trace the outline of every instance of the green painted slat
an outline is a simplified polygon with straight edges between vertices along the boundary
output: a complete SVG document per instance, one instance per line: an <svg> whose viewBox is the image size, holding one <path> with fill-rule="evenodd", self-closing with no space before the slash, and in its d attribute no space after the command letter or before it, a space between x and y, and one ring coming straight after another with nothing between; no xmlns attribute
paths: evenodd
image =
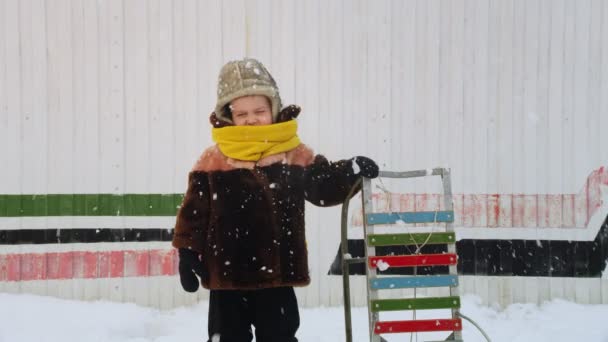
<svg viewBox="0 0 608 342"><path fill-rule="evenodd" d="M77 197L73 197L72 206L74 213L78 216L82 216L86 215L87 211L87 202L86 197L81 199Z"/></svg>
<svg viewBox="0 0 608 342"><path fill-rule="evenodd" d="M6 200L5 198L0 196L0 217L6 217L7 213L7 207Z"/></svg>
<svg viewBox="0 0 608 342"><path fill-rule="evenodd" d="M19 205L19 212L23 214L24 215L28 215L34 212L35 204L40 201L39 200L36 196L32 196L30 200L28 201L23 201L23 199Z"/></svg>
<svg viewBox="0 0 608 342"><path fill-rule="evenodd" d="M173 199L171 203L172 205L172 209L174 210L179 209L179 208L181 205L184 198L184 195L182 194L175 194L171 197L173 197Z"/></svg>
<svg viewBox="0 0 608 342"><path fill-rule="evenodd" d="M123 194L119 195L109 194L44 194L42 195L0 195L0 217L32 217L55 216L175 216L183 198L183 194Z"/></svg>
<svg viewBox="0 0 608 342"><path fill-rule="evenodd" d="M22 216L21 207L21 199L16 197L14 198L8 196L5 200L6 216L11 217L15 217Z"/></svg>
<svg viewBox="0 0 608 342"><path fill-rule="evenodd" d="M455 243L455 232L434 232L432 233L420 233L388 234L372 234L368 235L368 244L371 246L380 246L403 245L419 245L424 243L429 244L442 244Z"/></svg>
<svg viewBox="0 0 608 342"><path fill-rule="evenodd" d="M371 310L375 312L384 311L411 310L443 309L460 308L460 297L456 296L450 297L436 297L426 298L404 299L391 299L375 300L371 301Z"/></svg>
<svg viewBox="0 0 608 342"><path fill-rule="evenodd" d="M145 194L129 194L124 197L124 206L125 216L139 216L147 214L149 205L149 195Z"/></svg>
<svg viewBox="0 0 608 342"><path fill-rule="evenodd" d="M123 202L124 196L116 196L101 194L99 195L98 210L98 216L120 216L126 212L123 209Z"/></svg>
<svg viewBox="0 0 608 342"><path fill-rule="evenodd" d="M97 194L92 194L90 195L85 197L83 203L84 201L85 209L85 216L95 216L97 213L99 205L99 195Z"/></svg>

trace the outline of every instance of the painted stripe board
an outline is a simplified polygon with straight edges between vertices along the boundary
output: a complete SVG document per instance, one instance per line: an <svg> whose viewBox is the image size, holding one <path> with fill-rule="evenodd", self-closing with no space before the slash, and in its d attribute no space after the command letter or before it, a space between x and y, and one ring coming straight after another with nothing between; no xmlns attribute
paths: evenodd
<svg viewBox="0 0 608 342"><path fill-rule="evenodd" d="M441 275L439 276L426 276L404 277L389 277L372 279L370 282L370 287L375 290L388 289L418 288L425 287L437 287L458 286L458 277L454 275Z"/></svg>
<svg viewBox="0 0 608 342"><path fill-rule="evenodd" d="M375 213L367 214L367 223L371 225L403 223L422 223L445 222L453 222L454 218L454 211L421 211L419 212L384 213Z"/></svg>
<svg viewBox="0 0 608 342"><path fill-rule="evenodd" d="M183 198L183 194L54 194L45 194L43 195L0 195L0 202L5 210L0 210L0 217L71 216L175 216Z"/></svg>
<svg viewBox="0 0 608 342"><path fill-rule="evenodd" d="M448 297L413 298L371 300L370 309L375 312L384 311L416 310L446 309L460 308L460 298L457 296L452 296Z"/></svg>
<svg viewBox="0 0 608 342"><path fill-rule="evenodd" d="M462 324L460 319L432 319L430 320L393 321L376 322L374 330L374 334L393 333L423 332L440 331L462 331Z"/></svg>
<svg viewBox="0 0 608 342"><path fill-rule="evenodd" d="M369 267L373 268L377 267L381 269L385 267L401 267L424 266L457 265L457 258L456 254L448 253L443 254L426 254L416 255L394 256L377 256L369 258Z"/></svg>
<svg viewBox="0 0 608 342"><path fill-rule="evenodd" d="M56 280L61 279L94 279L128 277L159 276L169 276L177 274L177 267L178 257L175 249L151 250L142 250L96 251L78 251L43 253L0 254L0 281Z"/></svg>
<svg viewBox="0 0 608 342"><path fill-rule="evenodd" d="M9 230L0 230L0 245L37 244L86 243L113 242L154 241L171 241L173 237L173 229L154 228L152 229L113 229L103 228L93 229L89 228L75 229L31 229Z"/></svg>
<svg viewBox="0 0 608 342"><path fill-rule="evenodd" d="M372 234L368 235L368 244L372 246L410 245L433 244L441 244L456 243L455 232L432 232L430 233L415 233L393 234Z"/></svg>

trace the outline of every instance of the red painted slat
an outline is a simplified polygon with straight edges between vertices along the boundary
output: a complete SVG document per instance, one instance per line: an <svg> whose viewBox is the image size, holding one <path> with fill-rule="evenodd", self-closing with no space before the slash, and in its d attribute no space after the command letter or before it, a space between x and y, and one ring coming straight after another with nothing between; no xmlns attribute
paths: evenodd
<svg viewBox="0 0 608 342"><path fill-rule="evenodd" d="M562 195L547 195L547 212L548 210L547 225L549 227L560 227L562 223Z"/></svg>
<svg viewBox="0 0 608 342"><path fill-rule="evenodd" d="M394 211L400 210L401 202L401 194L397 193L392 193L391 196L391 208L394 208Z"/></svg>
<svg viewBox="0 0 608 342"><path fill-rule="evenodd" d="M383 208L383 211L391 211L391 206L390 208L391 202L390 193L382 193L377 197L376 202L377 208Z"/></svg>
<svg viewBox="0 0 608 342"><path fill-rule="evenodd" d="M457 194L453 195L453 208L454 212L463 212L463 205L464 196L461 194ZM458 227L463 225L463 222L464 218L460 215L455 215L453 225Z"/></svg>
<svg viewBox="0 0 608 342"><path fill-rule="evenodd" d="M419 193L415 194L415 211L426 211L427 207L427 197L431 194L422 193Z"/></svg>
<svg viewBox="0 0 608 342"><path fill-rule="evenodd" d="M73 252L69 252L65 253L47 253L47 279L69 279L73 278Z"/></svg>
<svg viewBox="0 0 608 342"><path fill-rule="evenodd" d="M136 259L137 271L136 276L149 276L150 274L150 252L146 250L144 251L138 251Z"/></svg>
<svg viewBox="0 0 608 342"><path fill-rule="evenodd" d="M21 264L19 255L11 254L0 254L0 281L9 281L20 280L20 268Z"/></svg>
<svg viewBox="0 0 608 342"><path fill-rule="evenodd" d="M425 211L432 211L437 210L441 208L440 201L440 199L441 195L436 193L427 194L426 208Z"/></svg>
<svg viewBox="0 0 608 342"><path fill-rule="evenodd" d="M430 211L429 206L429 202L431 195L431 194L422 193L420 194L415 194L415 211L419 212L422 211ZM417 227L422 226L426 226L426 224L422 223L417 223L413 225Z"/></svg>
<svg viewBox="0 0 608 342"><path fill-rule="evenodd" d="M537 212L538 208L537 203L537 195L524 195L524 206L523 211L524 209L523 217L522 222L523 220L523 227L531 228L538 227L538 221Z"/></svg>
<svg viewBox="0 0 608 342"><path fill-rule="evenodd" d="M130 277L149 276L149 251L145 250L142 251L125 251L125 257L124 264L125 266L124 271L125 269L124 277Z"/></svg>
<svg viewBox="0 0 608 342"><path fill-rule="evenodd" d="M443 196L439 194L430 194L427 198L427 202L426 204L429 212L430 211L441 210L445 207L442 205L443 201ZM427 223L423 225L426 226L434 226L437 224L435 223Z"/></svg>
<svg viewBox="0 0 608 342"><path fill-rule="evenodd" d="M575 227L585 227L588 221L587 213L587 199L586 192L584 189L583 192L579 193L575 196L574 203L574 209Z"/></svg>
<svg viewBox="0 0 608 342"><path fill-rule="evenodd" d="M21 280L21 259L20 255L16 254L17 255L8 255L7 258L8 271L7 274L8 281L17 281Z"/></svg>
<svg viewBox="0 0 608 342"><path fill-rule="evenodd" d="M100 252L97 254L98 262L97 260L98 267L98 271L97 276L100 278L109 278L110 276L110 253L108 252Z"/></svg>
<svg viewBox="0 0 608 342"><path fill-rule="evenodd" d="M601 178L604 171L604 166L598 170L593 172L588 179L587 193L588 199L588 217L591 218L594 212L601 207L602 203L602 191L601 193L602 180Z"/></svg>
<svg viewBox="0 0 608 342"><path fill-rule="evenodd" d="M97 252L78 251L39 253L9 254L0 254L0 281L52 280L68 279L117 278L127 276L138 277L153 276L168 276L177 274L177 255L174 249L168 250L111 251Z"/></svg>
<svg viewBox="0 0 608 342"><path fill-rule="evenodd" d="M8 279L8 260L7 256L9 255L0 255L0 281L7 281Z"/></svg>
<svg viewBox="0 0 608 342"><path fill-rule="evenodd" d="M73 253L73 278L84 278L86 279L97 278L97 252L86 252L78 251Z"/></svg>
<svg viewBox="0 0 608 342"><path fill-rule="evenodd" d="M403 212L411 212L415 210L415 198L414 194L408 193L410 194L403 194L399 197L401 198L400 203L400 211Z"/></svg>
<svg viewBox="0 0 608 342"><path fill-rule="evenodd" d="M158 253L154 252L150 252L149 256L150 258L150 276L172 275L176 273L175 250L169 250L167 251L158 251Z"/></svg>
<svg viewBox="0 0 608 342"><path fill-rule="evenodd" d="M47 276L46 271L46 254L21 254L21 280L27 281L28 280L37 280L46 279Z"/></svg>
<svg viewBox="0 0 608 342"><path fill-rule="evenodd" d="M488 202L487 195L483 194L476 194L474 195L465 195L473 197L472 203L475 207L472 209L473 213L473 227L486 227L488 220Z"/></svg>
<svg viewBox="0 0 608 342"><path fill-rule="evenodd" d="M525 195L518 194L513 196L512 202L513 206L512 213L512 223L514 227L524 227L524 215L526 202L525 201Z"/></svg>
<svg viewBox="0 0 608 342"><path fill-rule="evenodd" d="M487 196L487 227L497 227L500 214L500 200L499 202L500 195L496 194L492 194Z"/></svg>
<svg viewBox="0 0 608 342"><path fill-rule="evenodd" d="M443 331L462 331L462 324L460 319L437 319L435 320L422 320L400 321L394 321L376 322L374 330L374 334L397 333L422 332Z"/></svg>
<svg viewBox="0 0 608 342"><path fill-rule="evenodd" d="M540 194L538 195L537 196L537 227L548 227L548 202L547 195L545 194Z"/></svg>
<svg viewBox="0 0 608 342"><path fill-rule="evenodd" d="M499 195L499 214L497 223L498 227L514 227L512 220L513 212L513 197L506 195Z"/></svg>
<svg viewBox="0 0 608 342"><path fill-rule="evenodd" d="M461 212L461 215L455 215L455 217L462 217L462 225L466 227L471 227L475 226L475 221L476 215L480 215L476 211L479 207L478 203L475 202L477 196L463 196L463 206L461 211L458 211L456 207L454 209L455 213L457 212Z"/></svg>
<svg viewBox="0 0 608 342"><path fill-rule="evenodd" d="M445 253L447 254L426 254L416 255L394 256L377 256L369 258L369 267L373 268L378 267L381 269L385 266L390 267L402 267L425 266L448 265L453 265L457 264L457 258L456 254Z"/></svg>
<svg viewBox="0 0 608 342"><path fill-rule="evenodd" d="M109 251L110 257L110 277L113 278L123 277L125 273L124 251Z"/></svg>
<svg viewBox="0 0 608 342"><path fill-rule="evenodd" d="M561 227L568 228L575 227L574 208L574 199L575 195L569 194L563 196L562 201L562 223Z"/></svg>

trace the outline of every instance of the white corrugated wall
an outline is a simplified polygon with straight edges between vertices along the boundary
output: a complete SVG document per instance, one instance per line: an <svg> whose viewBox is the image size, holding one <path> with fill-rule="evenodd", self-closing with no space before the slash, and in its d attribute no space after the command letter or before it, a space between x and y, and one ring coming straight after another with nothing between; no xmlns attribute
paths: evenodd
<svg viewBox="0 0 608 342"><path fill-rule="evenodd" d="M284 103L302 105L299 133L304 142L332 159L361 155L371 156L386 170L404 170L451 166L455 194L578 194L590 172L608 164L605 134L608 123L608 0L409 0L378 1L316 0L199 1L87 0L0 0L0 194L183 193L188 171L202 150L211 143L208 116L214 105L217 72L225 61L250 56L260 59L277 79ZM304 306L341 304L340 278L325 276L339 241L339 208L319 210L310 206L307 210L307 232L313 283L298 293ZM86 227L171 227L172 217L133 218L121 216L100 218L58 217L0 217L0 227L5 230ZM148 291L155 286L160 296L168 290L175 299L163 306L178 305L193 300L181 294L176 279L151 286L148 279L117 279ZM0 291L51 292L54 285L0 283ZM39 250L44 246L0 246L0 253ZM433 186L428 182L399 190L423 193ZM73 289L73 298L108 297L97 289L88 297ZM143 298L138 303L157 305L158 301ZM487 295L488 301L506 302L493 296ZM82 280L73 288L92 282ZM607 290L599 300L608 301ZM488 230L478 229L481 238Z"/></svg>

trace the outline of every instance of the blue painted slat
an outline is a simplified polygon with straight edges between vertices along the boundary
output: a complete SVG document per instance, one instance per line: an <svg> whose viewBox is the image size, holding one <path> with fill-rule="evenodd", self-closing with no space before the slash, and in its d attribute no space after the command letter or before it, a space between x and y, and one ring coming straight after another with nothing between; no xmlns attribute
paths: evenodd
<svg viewBox="0 0 608 342"><path fill-rule="evenodd" d="M429 211L427 212L413 212L373 213L367 214L367 222L369 225L386 224L394 224L398 221L401 221L405 223L421 223L444 222L454 222L454 211Z"/></svg>
<svg viewBox="0 0 608 342"><path fill-rule="evenodd" d="M390 289L416 288L431 287L458 286L458 277L455 275L441 275L439 276L419 276L397 277L389 277L377 278L370 280L370 287L375 290Z"/></svg>

